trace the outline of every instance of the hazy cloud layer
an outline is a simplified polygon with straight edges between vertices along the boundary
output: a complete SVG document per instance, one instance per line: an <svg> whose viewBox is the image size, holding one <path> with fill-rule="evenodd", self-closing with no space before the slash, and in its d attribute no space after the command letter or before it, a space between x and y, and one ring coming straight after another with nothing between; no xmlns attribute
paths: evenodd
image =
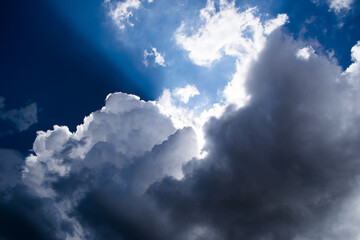
<svg viewBox="0 0 360 240"><path fill-rule="evenodd" d="M353 0L328 0L329 8L336 13L340 13L342 11L346 11L350 9L351 9L352 3L353 5Z"/></svg>
<svg viewBox="0 0 360 240"><path fill-rule="evenodd" d="M11 122L14 126L14 128L18 131L23 131L27 130L30 126L38 122L37 115L37 111L38 111L36 103L31 103L19 109L4 110L5 104L5 98L0 96L0 119L2 120Z"/></svg>

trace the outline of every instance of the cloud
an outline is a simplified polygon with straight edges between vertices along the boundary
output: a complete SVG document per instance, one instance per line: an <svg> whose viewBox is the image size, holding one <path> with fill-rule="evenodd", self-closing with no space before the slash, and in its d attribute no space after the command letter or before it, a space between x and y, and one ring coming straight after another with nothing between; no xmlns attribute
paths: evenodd
<svg viewBox="0 0 360 240"><path fill-rule="evenodd" d="M146 152L151 150L156 144L160 144L168 138L171 134L175 133L175 129L169 119L160 113L157 107L154 103L141 101L137 96L120 93L115 93L108 96L106 100L106 105L101 110L94 112L84 119L84 123L78 126L76 132L71 133L66 126L54 126L54 130L49 130L45 132L39 131L36 139L33 145L34 155L30 155L27 159L26 171L24 177L26 180L27 184L38 190L39 194L45 196L51 196L52 192L48 191L44 183L48 172L62 176L67 175L71 169L71 164L68 163L69 159L84 159L92 148L102 144L111 152L106 151L104 154L117 153L112 160L109 157L109 161L113 161L120 167L132 158L141 156Z"/></svg>
<svg viewBox="0 0 360 240"><path fill-rule="evenodd" d="M13 123L14 124L17 131L24 131L34 124L37 123L37 104L35 103L31 103L19 109L4 110L5 104L5 99L4 97L0 97L0 119L5 121L9 121Z"/></svg>
<svg viewBox="0 0 360 240"><path fill-rule="evenodd" d="M183 88L176 88L173 90L173 94L174 96L179 98L180 100L181 101L186 104L187 102L188 104L189 99L195 96L200 94L197 88L193 85L187 85Z"/></svg>
<svg viewBox="0 0 360 240"><path fill-rule="evenodd" d="M344 75L350 82L356 86L359 84L359 80L358 77L360 74L360 41L358 41L356 45L352 47L351 52L351 58L353 62L346 70L342 75Z"/></svg>
<svg viewBox="0 0 360 240"><path fill-rule="evenodd" d="M354 62L360 62L360 41L358 41L356 45L352 47L351 52L351 57Z"/></svg>
<svg viewBox="0 0 360 240"><path fill-rule="evenodd" d="M33 153L25 158L11 150L0 150L0 224L0 232L0 236L5 238L64 239L141 239L146 240L257 239L358 239L360 232L356 224L359 220L358 202L360 193L357 189L359 170L359 107L355 104L359 99L359 43L352 48L352 64L344 73L337 64L320 54L313 57L310 48L275 29L286 22L286 14L262 23L254 14L254 8L240 13L233 3L222 1L218 12L210 0L200 14L207 22L221 21L228 11L235 20L245 17L255 22L243 24L258 29L260 42L251 42L249 52L240 52L238 43L221 45L218 51L220 56L233 54L236 59L236 72L225 91L231 89L233 96L247 98L239 108L238 101L229 97L200 112L188 105L189 98L200 93L193 84L171 90L165 89L163 95L156 101L142 101L139 97L123 93L109 94L102 109L89 114L73 133L67 126L56 126L46 131L39 131L33 145ZM197 60L207 62L217 61L214 54L204 55ZM207 154L199 157L199 147L204 146ZM194 36L186 34L184 25L184 37L190 39ZM247 95L238 90L243 88Z"/></svg>
<svg viewBox="0 0 360 240"><path fill-rule="evenodd" d="M125 28L126 24L132 27L135 25L131 22L131 18L133 17L133 11L138 9L139 8L141 4L140 0L130 0L120 1L114 2L110 0L104 0L104 4L109 8L109 15L117 26L121 29Z"/></svg>
<svg viewBox="0 0 360 240"><path fill-rule="evenodd" d="M156 48L153 47L150 51L145 50L144 53L144 62L145 66L148 66L148 58L150 57L154 57L154 62L159 65L165 67L166 65L164 55L158 52Z"/></svg>
<svg viewBox="0 0 360 240"><path fill-rule="evenodd" d="M235 5L235 2L220 1L220 10L216 11L214 1L209 0L205 8L200 10L200 17L203 23L195 32L191 32L190 36L187 35L187 30L184 23L178 28L175 34L175 38L178 44L185 50L189 52L189 57L194 63L199 65L210 66L213 61L218 60L224 55L234 56L240 58L248 54L252 54L260 51L265 40L265 36L269 34L278 27L284 24L287 20L286 14L280 14L277 18L269 20L264 25L256 15L257 8L250 8L242 13Z"/></svg>
<svg viewBox="0 0 360 240"><path fill-rule="evenodd" d="M182 23L176 31L174 35L178 45L188 51L189 58L197 65L210 67L213 62L220 59L226 55L234 57L236 62L236 70L232 77L223 90L219 89L217 93L220 100L214 103L209 104L205 94L202 96L203 102L195 107L189 106L185 106L177 101L179 95L176 89L172 92L166 88L163 93L159 98L157 102L162 113L170 117L176 127L192 126L197 134L200 148L201 150L205 142L203 128L204 124L212 117L219 117L229 105L234 105L239 108L243 106L250 100L251 96L247 94L244 85L248 70L260 51L261 51L270 34L288 21L288 16L285 14L279 14L276 18L265 20L261 20L260 16L257 12L257 8L250 8L245 11L241 11L235 6L235 2L219 1L219 8L215 8L215 1L208 1L205 7L199 11L199 16L196 22L200 22L200 26ZM207 152L202 150L200 153L203 157ZM193 18L188 22L193 23Z"/></svg>
<svg viewBox="0 0 360 240"><path fill-rule="evenodd" d="M24 157L15 150L7 149L0 149L0 188L1 192L0 197L0 238L5 239L66 239L66 233L73 233L73 228L70 222L62 218L57 210L54 206L54 202L52 199L39 197L21 181L21 174L24 161Z"/></svg>
<svg viewBox="0 0 360 240"><path fill-rule="evenodd" d="M314 56L315 52L315 51L311 46L307 46L307 47L302 48L297 51L296 56L297 58L307 61L312 56Z"/></svg>
<svg viewBox="0 0 360 240"><path fill-rule="evenodd" d="M207 125L206 135L208 155L200 161L194 160L186 164L184 168L186 174L184 179L178 180L168 177L155 184L148 190L148 194L156 199L159 206L168 212L173 226L177 226L179 239L188 239L196 233L198 239L358 239L360 232L353 224L354 219L359 219L358 210L348 208L358 199L359 193L356 186L359 172L359 129L358 125L359 109L351 107L359 95L359 89L348 83L341 75L341 68L324 57L320 56L303 61L294 55L301 46L288 37L278 33L271 38L255 64L251 68L245 86L252 97L247 106L235 111L231 107L218 119L212 119Z"/></svg>
<svg viewBox="0 0 360 240"><path fill-rule="evenodd" d="M353 3L353 0L328 0L329 8L332 12L333 11L338 14L339 13L343 11L347 11L352 8L351 7Z"/></svg>
<svg viewBox="0 0 360 240"><path fill-rule="evenodd" d="M320 55L303 60L295 55L304 45L277 31L270 38L264 49L249 70L245 86L252 99L241 109L229 105L223 114L207 122L205 134L207 155L198 160L197 136L192 128L174 128L170 119L161 113L160 102L143 102L136 96L119 93L108 95L104 108L89 115L73 134L65 127L55 126L53 130L39 132L34 144L34 154L26 158L25 170L22 175L23 187L31 190L33 198L42 199L39 204L34 206L43 215L49 207L57 214L52 219L49 231L56 236L67 235L69 239L100 239L104 238L129 239L269 239L357 239L360 232L353 222L359 220L359 211L355 210L360 193L356 188L357 177L360 170L358 164L360 132L358 125L360 110L353 104L359 97L359 86L352 84L347 74L351 74L354 79L359 77L354 71L343 74L337 64ZM2 185L12 188L20 182L19 177ZM356 61L357 44L352 51ZM45 214L40 219L47 219L51 214ZM60 228L60 223L68 227Z"/></svg>
<svg viewBox="0 0 360 240"><path fill-rule="evenodd" d="M187 29L184 22L178 29L175 34L175 38L178 45L188 52L188 56L195 64L210 67L213 62L219 60L224 56L233 56L236 60L236 71L233 75L232 80L227 84L222 92L222 96L226 104L235 104L239 107L243 106L249 100L249 96L245 91L243 86L247 72L252 61L255 60L258 54L262 49L269 35L275 30L285 24L288 20L287 14L278 14L276 18L270 19L262 22L256 8L249 8L245 11L241 11L235 5L235 1L229 2L225 0L219 2L219 11L215 7L215 1L209 0L205 8L200 10L200 16L201 23L200 27Z"/></svg>
<svg viewBox="0 0 360 240"><path fill-rule="evenodd" d="M66 220L74 224L75 231L67 233L75 238L77 237L91 239L101 238L108 234L106 230L93 226L91 213L98 214L88 208L89 204L100 204L101 211L106 211L102 201L99 197L109 198L109 204L118 204L115 202L124 202L124 208L113 206L131 218L125 220L131 222L132 214L125 206L136 207L137 201L144 202L146 208L148 203L141 197L150 185L166 176L171 176L178 179L183 178L182 165L197 155L198 151L196 135L192 128L175 129L170 119L161 113L155 103L142 101L137 96L120 93L109 94L106 100L106 104L101 110L94 112L84 119L84 123L78 126L76 132L70 132L66 126L54 126L54 130L39 131L33 146L34 153L26 158L26 163L22 178L25 184L35 192L39 197L53 199L57 202L54 206ZM115 231L115 236L121 236L110 226L106 226L110 232ZM143 211L153 211L151 208Z"/></svg>

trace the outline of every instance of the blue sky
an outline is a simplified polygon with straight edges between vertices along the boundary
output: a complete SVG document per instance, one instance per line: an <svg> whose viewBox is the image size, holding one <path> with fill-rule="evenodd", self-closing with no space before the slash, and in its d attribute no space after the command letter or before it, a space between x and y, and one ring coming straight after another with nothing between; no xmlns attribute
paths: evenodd
<svg viewBox="0 0 360 240"><path fill-rule="evenodd" d="M205 95L209 102L219 101L218 92L230 81L235 70L235 61L233 57L226 56L206 67L194 64L189 58L187 52L177 44L174 36L175 32L184 21L188 27L199 27L199 10L206 5L206 1L167 1L141 2L140 7L132 10L132 15L128 20L133 26L125 21L123 30L119 28L109 14L110 7L101 1L53 1L18 2L3 3L2 26L2 47L1 94L6 100L6 108L18 108L29 102L37 102L39 109L39 117L37 126L30 129L29 133L17 133L27 138L28 143L19 140L15 134L7 135L0 139L4 147L17 147L24 152L31 147L31 141L37 129L48 129L54 124L67 125L72 129L81 122L83 117L101 106L106 95L111 92L121 91L138 95L143 99L157 99L165 88L173 89L177 87L183 87L187 84L194 84ZM310 1L236 1L236 5L241 10L256 6L258 15L263 19L275 17L278 13L286 13L289 17L289 22L282 28L297 39L311 42L320 52L333 51L335 57L344 70L351 64L350 50L360 38L357 24L359 20L359 4L356 0L349 9L343 9L339 12L329 9L329 2L323 1L314 2ZM165 57L166 67L154 63L154 56L149 56L148 66L144 66L144 51L150 51L154 47ZM62 111L54 111L54 104Z"/></svg>
<svg viewBox="0 0 360 240"><path fill-rule="evenodd" d="M360 0L271 0L267 1L187 0L24 0L0 2L0 168L0 187L6 194L0 196L0 220L14 227L9 230L0 228L0 238L21 239L14 222L18 222L33 239L103 239L106 235L118 239L143 239L150 232L155 234L147 239L165 239L176 234L176 239L356 239L360 234L351 223L360 219L360 214L350 212L360 194L349 187L357 177L357 167L360 112L357 107L360 70ZM304 209L310 214L292 218L291 212ZM329 216L326 221L315 217L323 208ZM334 218L338 214L342 217L344 228L332 230L340 223ZM35 211L40 218L33 223L28 220ZM231 202L234 214L221 204ZM190 216L185 215L176 208L195 212ZM299 189L297 202L291 189ZM239 183L242 187L249 183L243 192L235 187ZM154 224L153 232L145 223L150 221ZM143 209L144 215L129 209ZM271 227L264 219L278 223ZM281 212L283 201L289 209ZM54 218L47 213L48 208L54 211ZM245 223L254 216L253 225ZM344 192L337 194L340 184ZM30 205L21 205L21 198ZM190 207L177 200L182 198ZM301 184L315 187L308 189ZM267 210L274 208L274 215ZM98 227L98 220L105 225ZM140 231L131 231L138 226ZM50 227L44 228L46 221Z"/></svg>

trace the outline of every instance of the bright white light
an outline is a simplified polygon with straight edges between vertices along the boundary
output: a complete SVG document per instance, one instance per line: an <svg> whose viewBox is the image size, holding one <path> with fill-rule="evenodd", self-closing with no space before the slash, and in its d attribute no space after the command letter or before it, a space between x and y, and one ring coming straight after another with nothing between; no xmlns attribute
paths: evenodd
<svg viewBox="0 0 360 240"><path fill-rule="evenodd" d="M174 96L179 98L183 103L188 103L189 99L195 96L200 94L197 88L193 85L187 85L186 87L182 88L175 88L173 91Z"/></svg>
<svg viewBox="0 0 360 240"><path fill-rule="evenodd" d="M203 22L203 25L189 37L186 33L184 22L178 29L175 34L175 38L178 44L184 49L189 52L189 57L196 65L210 66L213 61L218 60L224 55L233 56L241 59L249 54L254 54L262 49L266 35L268 35L277 28L287 22L288 18L286 14L280 14L274 19L269 20L263 24L257 14L257 8L251 8L242 12L235 6L235 2L220 1L220 9L217 13L214 6L214 1L208 1L207 5L204 9L200 10L200 18Z"/></svg>
<svg viewBox="0 0 360 240"><path fill-rule="evenodd" d="M358 41L356 45L352 47L351 52L351 57L354 62L359 62L360 60L360 41Z"/></svg>
<svg viewBox="0 0 360 240"><path fill-rule="evenodd" d="M306 61L307 60L313 55L315 54L315 53L314 49L310 46L309 46L298 50L296 54L297 59L298 58Z"/></svg>
<svg viewBox="0 0 360 240"><path fill-rule="evenodd" d="M342 75L346 76L349 82L350 82L353 84L360 84L359 82L359 78L356 76L359 76L360 72L360 41L358 41L357 44L352 47L351 52L351 58L353 62L346 70Z"/></svg>
<svg viewBox="0 0 360 240"><path fill-rule="evenodd" d="M236 59L236 71L233 75L232 79L221 93L222 98L219 102L201 109L178 105L174 98L179 98L185 105L191 95L198 92L194 89L188 87L182 90L176 89L172 91L165 89L162 95L156 102L162 113L170 118L176 128L180 128L191 125L197 134L200 150L205 144L203 125L212 117L219 117L230 103L238 107L242 107L249 101L251 97L247 95L244 88L244 84L248 70L253 60L257 58L258 53L262 50L268 37L273 31L287 22L288 18L286 14L280 14L275 18L262 23L255 7L242 12L235 6L235 2L230 3L225 0L219 1L219 10L215 10L215 4L213 0L209 0L204 8L200 10L199 18L204 23L190 34L186 30L186 25L184 21L176 31L174 36L178 45L188 52L189 59L195 64L203 66L210 67L213 62L220 59L225 55L232 56ZM202 150L199 154L199 158L205 157L206 153Z"/></svg>

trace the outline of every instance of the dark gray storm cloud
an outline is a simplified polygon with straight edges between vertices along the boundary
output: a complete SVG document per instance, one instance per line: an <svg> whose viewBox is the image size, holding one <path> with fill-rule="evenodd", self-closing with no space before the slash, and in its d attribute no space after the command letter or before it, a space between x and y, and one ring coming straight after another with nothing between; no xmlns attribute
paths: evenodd
<svg viewBox="0 0 360 240"><path fill-rule="evenodd" d="M247 239L251 240L358 239L360 232L357 227L360 217L358 181L360 162L359 100L358 63L344 73L336 62L318 54L311 53L309 58L299 58L297 53L304 45L277 31L270 37L265 48L254 63L247 77L246 88L252 99L240 110L230 105L220 119L213 118L206 125L206 149L208 153L204 159L193 158L198 154L196 136L192 128L175 129L170 120L160 113L155 103L142 101L134 96L120 93L112 94L107 98L105 107L85 118L84 123L72 134L67 128L57 126L46 132L39 132L34 144L34 153L26 158L26 164L21 173L23 158L12 152L2 152L2 162L9 161L0 183L2 191L0 206L2 226L0 236L6 239L23 239L15 229L24 228L33 239L52 239L191 240L222 240Z"/></svg>
<svg viewBox="0 0 360 240"><path fill-rule="evenodd" d="M22 182L21 177L24 159L22 155L14 150L4 149L0 149L0 235L0 239L40 239L66 239L66 233L72 233L73 229L69 221L64 220L60 215L59 211L54 206L54 201L49 198L42 198L38 196Z"/></svg>
<svg viewBox="0 0 360 240"><path fill-rule="evenodd" d="M358 190L358 181L360 157L359 110L354 106L358 99L358 86L350 84L340 77L341 70L336 64L321 56L313 56L306 61L297 58L295 53L300 46L288 37L277 34L273 35L249 73L246 87L252 98L247 106L237 111L228 110L220 119L212 119L207 125L207 149L209 153L205 160L189 162L184 169L190 169L184 179L180 181L168 177L155 184L148 190L148 194L157 200L159 207L169 212L170 218L181 234L180 239L343 239L358 239L359 231L351 226L354 222L346 222L344 213L339 213ZM355 208L352 213L356 217L359 210Z"/></svg>

